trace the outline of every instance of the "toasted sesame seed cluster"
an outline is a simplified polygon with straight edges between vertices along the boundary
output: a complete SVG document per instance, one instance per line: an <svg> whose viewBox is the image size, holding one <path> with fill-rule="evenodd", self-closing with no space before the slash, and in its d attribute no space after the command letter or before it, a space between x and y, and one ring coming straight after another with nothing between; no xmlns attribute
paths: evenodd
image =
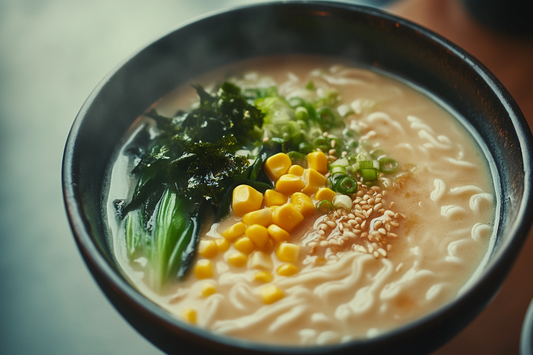
<svg viewBox="0 0 533 355"><path fill-rule="evenodd" d="M385 197L387 193L378 186L368 187L360 183L358 192L351 196L353 201L352 210L338 209L331 212L316 223L313 231L315 238L308 240L306 244L310 249L310 254L321 255L329 248L334 252L340 252L350 249L358 252L371 254L376 258L387 257L388 253L392 248L391 241L399 236L392 231L400 226L400 220L405 218L404 214L393 211L394 202L390 203L387 210Z"/></svg>

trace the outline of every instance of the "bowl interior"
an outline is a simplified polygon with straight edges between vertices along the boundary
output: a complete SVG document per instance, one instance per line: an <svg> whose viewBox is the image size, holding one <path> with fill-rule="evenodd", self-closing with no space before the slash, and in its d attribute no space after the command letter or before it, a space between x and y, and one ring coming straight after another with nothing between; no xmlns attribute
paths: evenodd
<svg viewBox="0 0 533 355"><path fill-rule="evenodd" d="M294 54L315 54L341 57L364 66L378 68L398 76L426 90L463 117L486 148L485 153L493 163L491 167L501 208L498 236L491 258L478 281L458 299L424 319L375 339L340 345L315 351L353 351L354 347L363 350L384 351L392 346L415 352L431 350L454 335L474 317L495 293L509 269L528 231L531 218L531 134L519 109L502 85L480 64L461 50L425 29L377 10L352 5L316 2L289 2L246 7L219 13L182 26L157 40L115 70L95 89L82 108L74 124L65 149L63 172L63 186L67 212L79 248L93 274L110 299L126 318L154 343L166 351L173 352L175 339L186 337L194 349L206 339L210 339L201 346L225 351L237 345L240 353L254 348L253 344L222 339L204 331L185 326L145 299L122 278L108 245L105 212L108 171L121 138L136 118L166 93L199 75L235 61L271 55ZM262 352L298 353L302 350L273 347L264 347ZM156 325L161 332L146 330L142 323L148 319ZM408 345L406 339L419 339L417 345Z"/></svg>

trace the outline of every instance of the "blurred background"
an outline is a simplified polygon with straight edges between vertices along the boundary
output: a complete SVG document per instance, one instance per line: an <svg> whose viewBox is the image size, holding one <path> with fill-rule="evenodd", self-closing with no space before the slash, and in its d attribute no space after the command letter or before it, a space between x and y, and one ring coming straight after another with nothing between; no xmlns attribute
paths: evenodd
<svg viewBox="0 0 533 355"><path fill-rule="evenodd" d="M61 188L61 164L64 145L71 125L84 100L107 73L152 40L177 25L208 12L237 5L259 2L252 0L89 0L0 0L0 354L160 354L159 350L144 339L117 313L101 292L87 270L73 240L64 209ZM501 294L488 309L467 329L436 353L441 354L470 352L511 354L518 352L519 331L526 308L533 295L529 272L533 265L523 254ZM372 6L382 6L391 1L352 1Z"/></svg>

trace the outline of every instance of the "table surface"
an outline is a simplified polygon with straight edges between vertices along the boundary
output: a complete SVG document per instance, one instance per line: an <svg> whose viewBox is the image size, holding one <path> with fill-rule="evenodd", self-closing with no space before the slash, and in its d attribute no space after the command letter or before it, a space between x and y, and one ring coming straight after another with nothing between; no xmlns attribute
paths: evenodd
<svg viewBox="0 0 533 355"><path fill-rule="evenodd" d="M150 1L126 0L63 1L59 0L2 0L0 4L0 232L0 354L156 354L161 352L138 334L115 310L100 291L84 264L72 238L63 206L60 177L63 148L74 117L89 93L109 71L154 38L175 26L197 16L219 8L254 2L249 0L154 0ZM530 271L533 267L533 241L530 237L524 250L498 297L468 328L436 353L441 354L474 352L488 354L517 354L521 323L533 293Z"/></svg>

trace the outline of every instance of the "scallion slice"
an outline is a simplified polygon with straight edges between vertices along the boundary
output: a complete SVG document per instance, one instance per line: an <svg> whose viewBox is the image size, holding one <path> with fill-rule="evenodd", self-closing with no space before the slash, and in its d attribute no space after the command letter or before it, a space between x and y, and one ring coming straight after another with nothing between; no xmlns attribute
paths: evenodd
<svg viewBox="0 0 533 355"><path fill-rule="evenodd" d="M352 194L356 192L358 188L357 182L352 178L348 176L345 176L336 182L335 187L336 191L340 193L345 195L350 194Z"/></svg>
<svg viewBox="0 0 533 355"><path fill-rule="evenodd" d="M371 168L367 169L361 169L361 174L364 182L371 182L377 180L378 173L374 168Z"/></svg>
<svg viewBox="0 0 533 355"><path fill-rule="evenodd" d="M382 172L388 174L392 173L397 169L398 165L398 164L394 159L388 158L383 158L379 160L380 170Z"/></svg>
<svg viewBox="0 0 533 355"><path fill-rule="evenodd" d="M333 208L333 204L328 200L321 200L317 205L316 207L318 212L321 214L326 214L330 212Z"/></svg>

